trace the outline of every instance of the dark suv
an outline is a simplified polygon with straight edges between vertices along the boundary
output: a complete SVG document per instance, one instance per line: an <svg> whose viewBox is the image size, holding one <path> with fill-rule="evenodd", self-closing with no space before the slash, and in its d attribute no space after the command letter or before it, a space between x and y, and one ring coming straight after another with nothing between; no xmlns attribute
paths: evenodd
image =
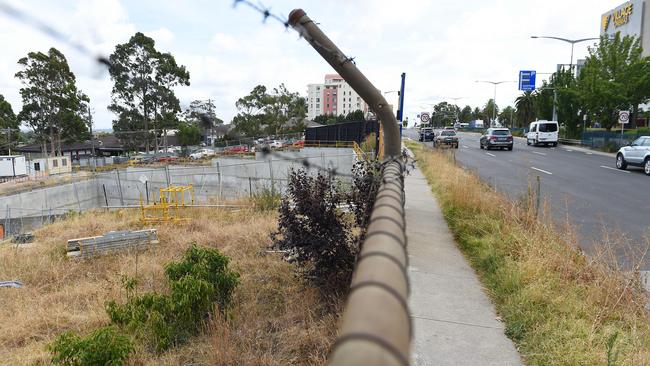
<svg viewBox="0 0 650 366"><path fill-rule="evenodd" d="M425 127L425 128L421 128L420 131L419 141L423 142L430 141L434 140L435 135L432 127Z"/></svg>
<svg viewBox="0 0 650 366"><path fill-rule="evenodd" d="M513 136L508 128L489 128L485 133L480 139L480 148L483 149L499 148L501 149L506 148L511 151L513 148Z"/></svg>

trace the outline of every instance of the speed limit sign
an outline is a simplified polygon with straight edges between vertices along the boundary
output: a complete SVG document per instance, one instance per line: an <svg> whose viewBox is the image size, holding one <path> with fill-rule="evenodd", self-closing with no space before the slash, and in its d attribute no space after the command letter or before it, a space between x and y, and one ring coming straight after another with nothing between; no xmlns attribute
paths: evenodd
<svg viewBox="0 0 650 366"><path fill-rule="evenodd" d="M621 124L625 124L629 123L629 118L630 112L628 111L619 111L619 123Z"/></svg>
<svg viewBox="0 0 650 366"><path fill-rule="evenodd" d="M425 112L422 112L420 116L421 122L426 123L428 123L430 119L429 113Z"/></svg>

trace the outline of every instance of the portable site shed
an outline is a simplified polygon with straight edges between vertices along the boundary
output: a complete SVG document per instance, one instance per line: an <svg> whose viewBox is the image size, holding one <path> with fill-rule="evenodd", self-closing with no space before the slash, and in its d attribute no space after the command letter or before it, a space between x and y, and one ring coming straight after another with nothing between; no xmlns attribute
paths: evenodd
<svg viewBox="0 0 650 366"><path fill-rule="evenodd" d="M41 158L37 158L30 161L30 174L35 176L44 175L53 175L57 174L68 173L72 171L72 166L68 156L55 156L53 157Z"/></svg>
<svg viewBox="0 0 650 366"><path fill-rule="evenodd" d="M7 155L3 156L0 156L0 177L18 177L23 176L27 174L27 168L25 158L25 156L19 155Z"/></svg>

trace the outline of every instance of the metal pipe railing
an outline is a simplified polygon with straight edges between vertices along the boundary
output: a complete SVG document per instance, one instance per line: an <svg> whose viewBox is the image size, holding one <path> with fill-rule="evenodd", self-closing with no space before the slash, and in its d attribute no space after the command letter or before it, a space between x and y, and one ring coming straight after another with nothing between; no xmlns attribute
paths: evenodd
<svg viewBox="0 0 650 366"><path fill-rule="evenodd" d="M352 59L346 56L320 29L306 14L302 9L294 9L289 16L289 24L301 34L311 45L339 74L360 96L376 114L382 124L386 136L385 143L385 155L395 157L401 155L401 142L398 123L392 109L378 89L358 70Z"/></svg>
<svg viewBox="0 0 650 366"><path fill-rule="evenodd" d="M340 328L340 335L329 356L329 365L368 365L387 366L408 365L412 330L410 314L407 303L409 289L407 273L407 257L404 210L404 166L401 160L401 141L396 118L383 96L357 68L354 63L339 50L301 9L296 9L289 15L289 24L301 34L312 46L348 83L369 105L381 121L384 133L385 154L381 182L370 219L367 233L358 258Z"/></svg>

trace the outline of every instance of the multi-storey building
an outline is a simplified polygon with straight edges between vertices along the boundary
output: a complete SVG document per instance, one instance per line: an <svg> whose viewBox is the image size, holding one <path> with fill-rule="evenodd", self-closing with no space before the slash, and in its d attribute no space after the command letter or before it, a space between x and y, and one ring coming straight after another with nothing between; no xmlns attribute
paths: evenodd
<svg viewBox="0 0 650 366"><path fill-rule="evenodd" d="M356 92L337 74L327 74L323 84L308 84L308 90L307 101L308 113L307 118L311 120L320 115L346 115L357 110L362 110L364 114L368 112L368 106Z"/></svg>

